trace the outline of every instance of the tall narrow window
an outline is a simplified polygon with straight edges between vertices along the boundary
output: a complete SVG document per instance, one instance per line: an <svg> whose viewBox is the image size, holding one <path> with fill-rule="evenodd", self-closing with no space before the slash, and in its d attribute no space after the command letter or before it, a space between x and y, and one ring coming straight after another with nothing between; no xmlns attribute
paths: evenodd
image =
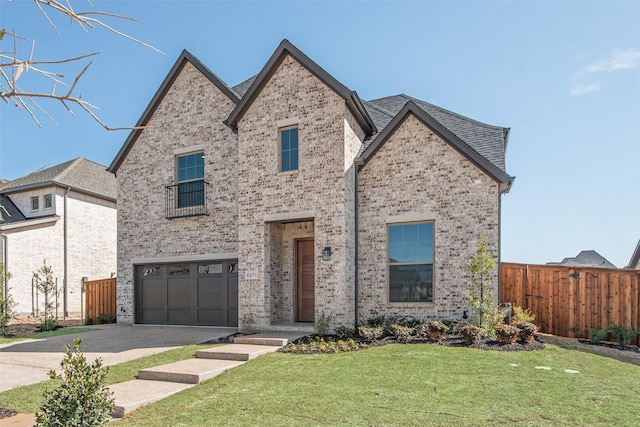
<svg viewBox="0 0 640 427"><path fill-rule="evenodd" d="M289 128L280 130L280 169L282 172L289 171L298 170L298 128L296 127Z"/></svg>
<svg viewBox="0 0 640 427"><path fill-rule="evenodd" d="M177 157L177 170L178 192L177 204L179 208L204 205L204 152L199 152Z"/></svg>
<svg viewBox="0 0 640 427"><path fill-rule="evenodd" d="M31 210L34 211L35 211L39 209L39 199L36 195L36 197L31 197L30 202L31 200Z"/></svg>
<svg viewBox="0 0 640 427"><path fill-rule="evenodd" d="M388 254L389 302L433 302L433 275L434 253L434 224L430 222L419 223L392 225L388 226Z"/></svg>
<svg viewBox="0 0 640 427"><path fill-rule="evenodd" d="M50 194L43 196L43 208L48 209L48 208L52 208L52 195Z"/></svg>

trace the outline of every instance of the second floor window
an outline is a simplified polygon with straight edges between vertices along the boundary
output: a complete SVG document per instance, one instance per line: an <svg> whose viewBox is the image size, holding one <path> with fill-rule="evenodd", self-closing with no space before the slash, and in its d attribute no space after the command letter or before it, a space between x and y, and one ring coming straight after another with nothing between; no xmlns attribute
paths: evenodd
<svg viewBox="0 0 640 427"><path fill-rule="evenodd" d="M36 195L36 197L31 197L31 210L34 211L38 210L39 208L39 199Z"/></svg>
<svg viewBox="0 0 640 427"><path fill-rule="evenodd" d="M195 206L199 206L204 204L204 152L190 154L177 157L177 173L178 193L177 204L179 208Z"/></svg>
<svg viewBox="0 0 640 427"><path fill-rule="evenodd" d="M280 129L280 171L282 172L298 170L298 127L290 127L292 128Z"/></svg>
<svg viewBox="0 0 640 427"><path fill-rule="evenodd" d="M43 196L43 208L48 209L48 208L52 208L52 195L50 194Z"/></svg>

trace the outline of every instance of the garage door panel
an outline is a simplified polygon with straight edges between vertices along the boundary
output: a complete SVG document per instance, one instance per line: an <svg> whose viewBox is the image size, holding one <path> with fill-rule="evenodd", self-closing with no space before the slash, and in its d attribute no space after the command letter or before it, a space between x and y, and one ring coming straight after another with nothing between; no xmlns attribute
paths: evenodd
<svg viewBox="0 0 640 427"><path fill-rule="evenodd" d="M222 309L217 310L213 309L198 309L198 323L204 325L228 325L229 323L227 317L227 311Z"/></svg>
<svg viewBox="0 0 640 427"><path fill-rule="evenodd" d="M237 326L237 303L238 299L237 262L216 261L208 262L137 266L136 289L137 308L136 323L188 325Z"/></svg>
<svg viewBox="0 0 640 427"><path fill-rule="evenodd" d="M166 324L166 313L164 309L143 309L140 314L141 318L141 323Z"/></svg>
<svg viewBox="0 0 640 427"><path fill-rule="evenodd" d="M141 299L145 308L163 308L166 304L166 296L165 298L166 285L162 279L147 279L142 281L141 292Z"/></svg>
<svg viewBox="0 0 640 427"><path fill-rule="evenodd" d="M190 278L179 278L181 279L169 278L167 285L167 303L169 308L182 308L187 309L191 308L192 282Z"/></svg>
<svg viewBox="0 0 640 427"><path fill-rule="evenodd" d="M202 277L198 279L198 305L199 309L216 309L220 310L226 308L226 297L227 291L224 277L220 276L221 277Z"/></svg>
<svg viewBox="0 0 640 427"><path fill-rule="evenodd" d="M189 307L188 309L171 309L167 310L167 323L177 325L187 325L192 324L191 313L192 315L192 311Z"/></svg>

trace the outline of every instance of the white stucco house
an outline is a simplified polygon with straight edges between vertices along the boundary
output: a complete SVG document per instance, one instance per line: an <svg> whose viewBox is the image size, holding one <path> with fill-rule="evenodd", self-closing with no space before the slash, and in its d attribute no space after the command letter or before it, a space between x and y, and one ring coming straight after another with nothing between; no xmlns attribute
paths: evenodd
<svg viewBox="0 0 640 427"><path fill-rule="evenodd" d="M500 260L500 196L510 189L513 179L506 171L504 158L509 132L507 128L485 124L403 94L366 101L336 79L288 41L283 40L258 74L230 87L186 50L181 54L137 123L144 129L132 131L108 169L118 177L118 323L221 325L259 328L313 322L321 314L332 317L332 326L352 326L376 315L418 317L424 319L460 319L468 309L469 274L464 270L481 236L486 237L491 255Z"/></svg>
<svg viewBox="0 0 640 427"><path fill-rule="evenodd" d="M81 278L98 279L107 278L116 274L116 181L114 175L106 170L106 166L81 158L76 159L0 184L0 257L11 276L8 282L9 291L17 305L16 310L19 315L34 315L43 305L43 300L32 287L33 273L43 266L44 259L51 266L58 284L59 315L63 316L65 305L68 315L81 314ZM65 276L67 280L65 301Z"/></svg>

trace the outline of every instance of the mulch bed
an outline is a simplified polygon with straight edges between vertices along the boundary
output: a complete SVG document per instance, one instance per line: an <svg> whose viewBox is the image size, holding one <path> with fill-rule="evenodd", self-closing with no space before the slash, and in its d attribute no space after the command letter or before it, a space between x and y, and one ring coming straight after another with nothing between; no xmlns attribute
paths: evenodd
<svg viewBox="0 0 640 427"><path fill-rule="evenodd" d="M0 419L11 417L17 414L18 413L14 410L9 408L3 407L5 406L0 405Z"/></svg>
<svg viewBox="0 0 640 427"><path fill-rule="evenodd" d="M621 346L616 343L603 341L597 342L598 341L593 341L586 339L578 339L578 342L585 344L596 346L625 351L630 351L640 353L640 347L636 346Z"/></svg>

